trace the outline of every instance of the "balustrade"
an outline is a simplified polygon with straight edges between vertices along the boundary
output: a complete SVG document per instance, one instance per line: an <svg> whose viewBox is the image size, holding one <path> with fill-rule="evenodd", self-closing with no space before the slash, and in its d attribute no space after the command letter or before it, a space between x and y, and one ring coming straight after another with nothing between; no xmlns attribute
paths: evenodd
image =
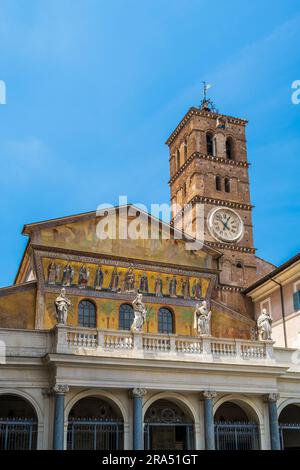
<svg viewBox="0 0 300 470"><path fill-rule="evenodd" d="M104 330L87 328L65 327L61 326L56 329L56 352L62 352L81 354L83 349L88 353L96 356L113 352L123 351L127 354L145 355L152 353L158 354L163 353L169 354L170 358L181 358L185 360L189 357L201 360L235 360L241 361L258 360L273 360L273 343L270 341L254 341L238 339L216 338L209 336L197 337L172 334L168 335L164 334L134 333L127 331Z"/></svg>

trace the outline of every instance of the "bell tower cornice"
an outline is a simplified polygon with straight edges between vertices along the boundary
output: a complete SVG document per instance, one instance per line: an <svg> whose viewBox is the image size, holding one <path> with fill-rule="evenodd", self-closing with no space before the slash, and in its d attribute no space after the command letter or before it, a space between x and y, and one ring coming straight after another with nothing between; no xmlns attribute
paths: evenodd
<svg viewBox="0 0 300 470"><path fill-rule="evenodd" d="M194 116L198 116L206 118L219 119L217 118L226 120L229 124L237 124L242 126L246 126L248 122L247 120L226 115L218 113L211 112L206 110L194 107L191 107L188 111L175 129L168 138L166 142L167 145L170 145L178 135L180 131L184 128L190 119Z"/></svg>

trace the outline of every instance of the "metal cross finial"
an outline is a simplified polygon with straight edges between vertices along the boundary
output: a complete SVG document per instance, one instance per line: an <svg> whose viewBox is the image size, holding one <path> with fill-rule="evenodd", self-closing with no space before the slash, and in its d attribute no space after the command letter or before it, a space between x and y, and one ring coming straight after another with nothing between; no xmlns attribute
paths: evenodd
<svg viewBox="0 0 300 470"><path fill-rule="evenodd" d="M205 81L201 82L203 83L203 100L206 101L207 99L207 93L208 89L209 89L213 86Z"/></svg>
<svg viewBox="0 0 300 470"><path fill-rule="evenodd" d="M203 98L200 107L201 109L205 109L209 110L213 112L218 112L213 103L211 100L207 98L207 92L212 86L211 84L206 82L207 81L203 81Z"/></svg>

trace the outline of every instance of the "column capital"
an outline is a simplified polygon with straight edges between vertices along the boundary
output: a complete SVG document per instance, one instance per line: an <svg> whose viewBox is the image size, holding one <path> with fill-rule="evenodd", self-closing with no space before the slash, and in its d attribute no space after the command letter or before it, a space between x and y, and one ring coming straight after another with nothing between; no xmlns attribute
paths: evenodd
<svg viewBox="0 0 300 470"><path fill-rule="evenodd" d="M56 394L60 394L64 395L64 394L69 392L69 386L65 384L55 384L52 388L53 393Z"/></svg>
<svg viewBox="0 0 300 470"><path fill-rule="evenodd" d="M206 390L206 391L201 392L201 398L204 399L212 399L216 397L217 396L217 392L215 391Z"/></svg>
<svg viewBox="0 0 300 470"><path fill-rule="evenodd" d="M147 394L147 390L143 388L141 388L135 387L129 391L129 396L132 398L141 398Z"/></svg>
<svg viewBox="0 0 300 470"><path fill-rule="evenodd" d="M280 396L279 393L272 393L264 395L264 401L267 402L277 402L277 400L278 400Z"/></svg>

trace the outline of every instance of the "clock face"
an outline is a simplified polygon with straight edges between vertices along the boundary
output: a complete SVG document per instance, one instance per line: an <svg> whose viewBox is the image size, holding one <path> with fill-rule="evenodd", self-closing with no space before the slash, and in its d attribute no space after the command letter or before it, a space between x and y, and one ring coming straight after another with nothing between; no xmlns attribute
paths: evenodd
<svg viewBox="0 0 300 470"><path fill-rule="evenodd" d="M243 223L241 218L236 212L231 209L223 208L217 208L212 211L209 216L208 221L208 226L210 231L214 238L224 241L229 242L234 242L240 239L243 233Z"/></svg>

